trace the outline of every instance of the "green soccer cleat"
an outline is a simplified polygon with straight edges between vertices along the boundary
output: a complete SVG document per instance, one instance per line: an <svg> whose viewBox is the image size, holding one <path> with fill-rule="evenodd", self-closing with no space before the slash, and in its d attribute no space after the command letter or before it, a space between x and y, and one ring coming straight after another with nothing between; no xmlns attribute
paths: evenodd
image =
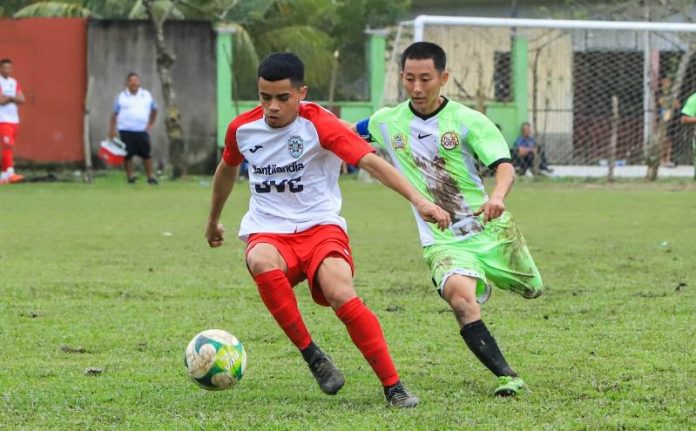
<svg viewBox="0 0 696 431"><path fill-rule="evenodd" d="M520 392L527 389L525 382L519 377L505 376L499 376L499 385L495 391L495 395L503 397L514 396Z"/></svg>

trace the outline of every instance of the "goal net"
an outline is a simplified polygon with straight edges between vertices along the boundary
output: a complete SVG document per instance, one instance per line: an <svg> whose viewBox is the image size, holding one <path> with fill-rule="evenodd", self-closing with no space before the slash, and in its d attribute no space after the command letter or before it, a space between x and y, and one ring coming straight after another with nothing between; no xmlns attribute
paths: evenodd
<svg viewBox="0 0 696 431"><path fill-rule="evenodd" d="M414 21L401 23L392 44L383 102L390 105L406 98L398 82L400 52L416 39L436 42L447 51L450 78L443 95L486 113L499 126L511 146L519 134L521 122L530 122L534 136L551 164L594 166L644 165L652 160L665 166L693 164L693 127L680 122L681 105L696 91L696 56L692 45L696 40L696 25L683 24L450 17L421 16Z"/></svg>

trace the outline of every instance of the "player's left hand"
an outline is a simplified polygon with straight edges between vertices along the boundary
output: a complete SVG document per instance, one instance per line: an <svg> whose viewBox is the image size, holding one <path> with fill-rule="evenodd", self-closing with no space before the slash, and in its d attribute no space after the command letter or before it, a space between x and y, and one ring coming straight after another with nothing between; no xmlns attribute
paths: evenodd
<svg viewBox="0 0 696 431"><path fill-rule="evenodd" d="M443 231L449 227L451 223L451 219L449 213L433 203L423 199L423 201L418 203L416 206L417 211L426 222L437 223L439 229Z"/></svg>
<svg viewBox="0 0 696 431"><path fill-rule="evenodd" d="M484 216L484 223L486 223L501 216L505 210L505 205L503 199L494 196L485 202L483 206L473 213L474 217L483 214Z"/></svg>

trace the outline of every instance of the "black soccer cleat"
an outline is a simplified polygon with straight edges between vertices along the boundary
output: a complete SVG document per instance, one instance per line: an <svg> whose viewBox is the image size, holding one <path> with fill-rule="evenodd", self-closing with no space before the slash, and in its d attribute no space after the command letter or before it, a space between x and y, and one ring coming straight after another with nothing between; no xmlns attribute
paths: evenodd
<svg viewBox="0 0 696 431"><path fill-rule="evenodd" d="M159 183L156 177L153 176L153 177L148 178L148 184L153 185L158 185Z"/></svg>
<svg viewBox="0 0 696 431"><path fill-rule="evenodd" d="M309 368L323 392L330 395L334 395L344 386L345 380L343 374L335 365L329 356L327 355L317 347L307 361L309 366Z"/></svg>
<svg viewBox="0 0 696 431"><path fill-rule="evenodd" d="M384 388L387 404L390 406L402 408L409 408L416 407L420 400L415 396L409 393L399 381L395 384Z"/></svg>

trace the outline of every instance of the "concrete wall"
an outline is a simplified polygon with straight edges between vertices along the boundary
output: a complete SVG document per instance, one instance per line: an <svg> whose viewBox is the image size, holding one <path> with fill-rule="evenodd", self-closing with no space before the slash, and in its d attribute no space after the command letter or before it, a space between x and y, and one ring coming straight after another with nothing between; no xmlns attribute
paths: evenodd
<svg viewBox="0 0 696 431"><path fill-rule="evenodd" d="M160 112L151 137L153 147L152 156L156 166L161 162L167 164L169 158L164 119L164 103L161 93L161 85L156 71L154 40L148 23L144 21L124 21L102 20L88 22L87 75L92 82L88 105L90 114L89 132L93 155L97 152L100 141L106 138L115 95L124 88L126 76L131 70L141 76L142 86L150 91L160 107ZM176 96L175 103L180 108L189 172L212 172L216 162L216 74L215 35L210 22L192 21L171 21L165 25L165 39L177 57L171 71Z"/></svg>

